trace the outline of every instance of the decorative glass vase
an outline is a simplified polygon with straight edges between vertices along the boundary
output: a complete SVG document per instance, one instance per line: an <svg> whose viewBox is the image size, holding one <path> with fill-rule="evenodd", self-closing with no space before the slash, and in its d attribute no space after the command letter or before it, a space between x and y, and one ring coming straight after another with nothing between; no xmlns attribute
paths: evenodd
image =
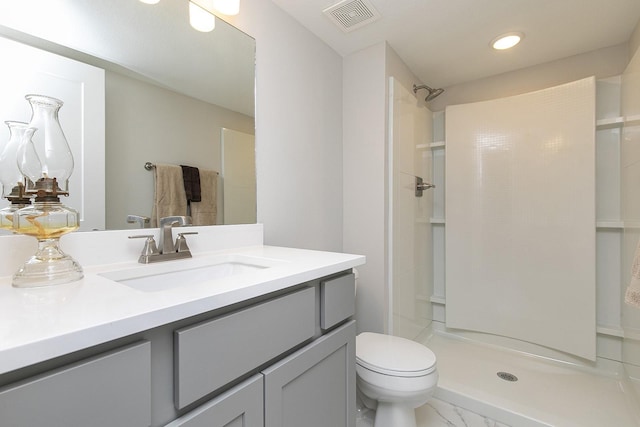
<svg viewBox="0 0 640 427"><path fill-rule="evenodd" d="M68 195L68 180L73 170L73 156L58 120L58 111L63 104L60 100L40 95L27 95L26 99L30 102L33 113L17 153L18 165L27 182L26 194L35 196L32 206L25 207L15 212L13 218L14 232L38 238L38 250L14 275L12 284L16 287L35 287L62 284L81 279L84 275L81 266L71 257L60 250L59 238L63 235L79 228L79 212L60 203L59 195Z"/></svg>
<svg viewBox="0 0 640 427"><path fill-rule="evenodd" d="M27 178L27 192L35 193L34 187L37 180L57 178L58 189L47 187L51 193L68 195L69 190L68 181L73 171L74 162L72 153L59 121L58 113L64 102L55 98L39 95L28 95L24 97L29 101L32 109L32 117L29 123L29 127L34 129L30 138L23 138L23 142L18 151L18 166L23 175Z"/></svg>
<svg viewBox="0 0 640 427"><path fill-rule="evenodd" d="M6 199L10 202L10 206L0 209L0 228L5 229L13 229L13 213L18 210L30 204L29 198L25 193L24 179L17 165L17 152L28 125L27 123L11 121L6 121L10 134L9 139L0 152L0 183L2 186L2 197Z"/></svg>
<svg viewBox="0 0 640 427"><path fill-rule="evenodd" d="M38 248L35 254L14 274L12 283L14 287L36 287L67 283L83 278L82 267L71 257L63 252L59 246L59 238L63 235L79 228L79 217L76 211L63 205L59 202L49 201L35 201L32 206L21 209L13 215L14 232L35 237L38 241Z"/></svg>

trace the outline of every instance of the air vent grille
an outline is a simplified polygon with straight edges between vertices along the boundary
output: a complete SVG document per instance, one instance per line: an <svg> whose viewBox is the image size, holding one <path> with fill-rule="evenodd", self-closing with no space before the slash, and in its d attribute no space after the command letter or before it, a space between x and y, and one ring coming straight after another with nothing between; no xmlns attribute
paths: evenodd
<svg viewBox="0 0 640 427"><path fill-rule="evenodd" d="M379 19L380 15L368 1L364 0L344 0L328 8L323 11L333 22L345 32L349 32L375 21Z"/></svg>

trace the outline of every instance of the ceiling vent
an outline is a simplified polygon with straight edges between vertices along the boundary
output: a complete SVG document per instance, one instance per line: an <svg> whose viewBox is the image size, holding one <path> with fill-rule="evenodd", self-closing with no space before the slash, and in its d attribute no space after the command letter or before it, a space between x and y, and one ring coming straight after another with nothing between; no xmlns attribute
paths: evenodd
<svg viewBox="0 0 640 427"><path fill-rule="evenodd" d="M349 32L380 19L381 16L368 0L344 0L328 8L323 11L343 32Z"/></svg>

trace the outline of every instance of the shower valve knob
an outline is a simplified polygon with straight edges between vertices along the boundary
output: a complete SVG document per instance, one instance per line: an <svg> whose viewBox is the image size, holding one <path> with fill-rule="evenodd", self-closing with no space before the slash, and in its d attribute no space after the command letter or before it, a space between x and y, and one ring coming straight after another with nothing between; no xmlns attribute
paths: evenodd
<svg viewBox="0 0 640 427"><path fill-rule="evenodd" d="M423 182L423 179L420 177L416 177L416 181L415 194L416 197L422 197L423 193L423 191L428 189L435 188L435 185L430 183Z"/></svg>

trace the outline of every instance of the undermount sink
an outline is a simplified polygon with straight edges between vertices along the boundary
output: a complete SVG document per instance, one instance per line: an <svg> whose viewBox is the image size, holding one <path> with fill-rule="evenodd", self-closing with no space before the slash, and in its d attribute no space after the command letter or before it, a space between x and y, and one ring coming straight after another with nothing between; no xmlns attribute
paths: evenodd
<svg viewBox="0 0 640 427"><path fill-rule="evenodd" d="M101 273L99 275L137 290L147 292L154 292L207 282L218 279L262 270L273 266L281 261L264 258L241 255L223 255L204 259L193 259L182 261L171 261L124 270Z"/></svg>

